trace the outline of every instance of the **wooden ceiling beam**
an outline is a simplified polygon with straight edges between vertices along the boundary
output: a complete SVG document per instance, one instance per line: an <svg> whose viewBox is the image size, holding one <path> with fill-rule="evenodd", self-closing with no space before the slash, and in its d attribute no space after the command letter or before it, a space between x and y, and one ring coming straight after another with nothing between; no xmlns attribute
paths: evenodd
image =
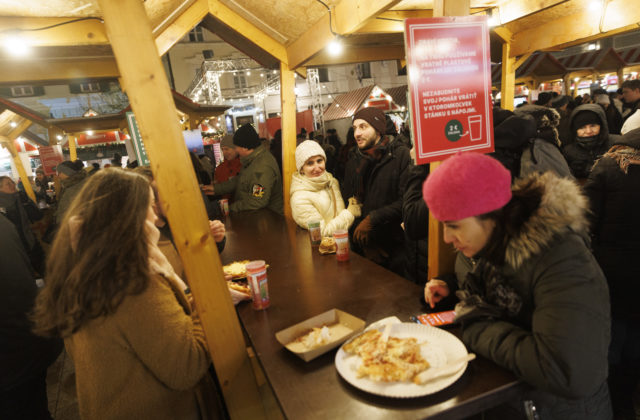
<svg viewBox="0 0 640 420"><path fill-rule="evenodd" d="M348 48L348 54L344 54L339 56L332 56L323 50L306 63L306 67L317 67L346 64L358 63L374 61L393 60L401 60L405 58L405 51L403 46L379 46L359 47L351 44Z"/></svg>
<svg viewBox="0 0 640 420"><path fill-rule="evenodd" d="M507 0L499 5L493 15L501 25L524 17L533 14L550 7L558 5L567 1L568 0Z"/></svg>
<svg viewBox="0 0 640 420"><path fill-rule="evenodd" d="M36 84L45 82L49 83L58 81L62 82L66 82L77 79L90 79L113 78L119 77L119 72L114 58L106 58L104 59L72 60L43 60L13 61L0 66L0 85L14 85L18 83L31 84Z"/></svg>
<svg viewBox="0 0 640 420"><path fill-rule="evenodd" d="M342 36L353 33L359 29L372 18L400 2L400 0L342 0L332 11L332 22L335 26L334 31ZM289 68L296 68L302 65L325 47L331 41L335 38L329 26L329 13L326 13L323 17L287 47L287 51Z"/></svg>
<svg viewBox="0 0 640 420"><path fill-rule="evenodd" d="M154 29L153 34L158 52L160 56L164 55L167 51L195 27L206 16L209 11L209 5L207 0L197 0L191 4L171 22Z"/></svg>
<svg viewBox="0 0 640 420"><path fill-rule="evenodd" d="M265 51L272 56L276 58L281 62L288 62L287 51L284 46L260 29L228 7L219 0L208 0L209 12L213 17L231 28L250 41L254 44L261 47ZM224 34L217 34L222 37Z"/></svg>
<svg viewBox="0 0 640 420"><path fill-rule="evenodd" d="M604 18L600 27L599 12L584 10L575 14L544 23L537 27L514 33L511 55L518 56L530 52L552 48L565 48L632 30L637 30L640 26L640 2L629 2L625 0L610 0L607 4Z"/></svg>
<svg viewBox="0 0 640 420"><path fill-rule="evenodd" d="M74 20L70 18L20 17L0 17L0 27L8 31L16 29L16 35L22 37L30 46L67 46L90 45L105 45L109 44L104 27L103 23L95 19L76 22L67 24L44 30L34 31L32 29L45 27Z"/></svg>

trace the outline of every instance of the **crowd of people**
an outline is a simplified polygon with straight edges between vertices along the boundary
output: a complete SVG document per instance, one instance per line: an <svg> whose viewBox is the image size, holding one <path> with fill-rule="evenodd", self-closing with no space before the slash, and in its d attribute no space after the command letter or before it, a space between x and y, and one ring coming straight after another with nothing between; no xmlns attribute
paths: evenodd
<svg viewBox="0 0 640 420"><path fill-rule="evenodd" d="M531 386L523 398L488 412L496 418L526 418L536 411L541 418L596 419L627 418L640 414L640 315L634 303L640 270L632 263L640 248L640 128L640 79L623 83L620 96L600 91L579 99L541 94L536 102L513 110L493 109L495 152L489 155L462 153L449 158L433 171L412 162L412 139L379 109L371 107L356 111L344 145L336 132L299 134L290 191L291 215L302 230L319 221L323 238L347 229L352 251L424 287L425 309L438 311L455 308L467 348L507 368ZM45 372L64 346L74 361L80 413L83 418L217 418L222 409L210 395L219 395L198 316L153 175L149 167L99 169L66 160L55 169L63 187L55 199L46 194L49 181L39 169L34 185L37 201L52 206L51 227L38 236L31 227L43 213L9 177L0 177L0 236L2 281L0 334L10 345L2 347L0 416L4 418L50 419L46 403ZM192 154L191 161L210 222L211 235L222 253L227 242L219 200L228 200L231 214L264 208L284 214L281 134L268 143L248 124L221 139L222 162ZM426 278L429 213L443 224L444 240L457 250L455 271L439 278ZM234 304L250 297L230 289Z"/></svg>

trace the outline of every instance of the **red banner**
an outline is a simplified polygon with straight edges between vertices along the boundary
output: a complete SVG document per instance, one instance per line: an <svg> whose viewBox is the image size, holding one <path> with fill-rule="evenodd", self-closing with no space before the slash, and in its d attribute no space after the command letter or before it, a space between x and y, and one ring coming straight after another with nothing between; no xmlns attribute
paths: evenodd
<svg viewBox="0 0 640 420"><path fill-rule="evenodd" d="M63 156L62 149L60 145L54 146L42 146L38 148L41 161L45 175L50 176L56 174L56 166L63 161Z"/></svg>
<svg viewBox="0 0 640 420"><path fill-rule="evenodd" d="M486 17L482 16L463 17L447 17L416 19L406 19L405 24L405 36L413 128L416 150L416 163L421 164L441 160L449 155L462 151L493 152L493 137L489 30Z"/></svg>

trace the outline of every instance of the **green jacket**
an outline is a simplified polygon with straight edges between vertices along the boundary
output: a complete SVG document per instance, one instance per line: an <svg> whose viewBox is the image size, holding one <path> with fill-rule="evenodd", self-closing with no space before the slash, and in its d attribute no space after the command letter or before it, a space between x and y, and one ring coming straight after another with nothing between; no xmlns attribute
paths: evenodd
<svg viewBox="0 0 640 420"><path fill-rule="evenodd" d="M609 295L605 277L585 242L586 222L586 201L575 182L546 173L535 177L533 186L541 189L541 203L521 225L513 225L509 231L513 232L506 245L505 264L498 269L521 300L522 306L517 315L482 318L463 326L462 340L471 350L488 358L511 371L534 388L524 397L534 402L541 419L611 419L611 410L606 382L608 367L607 356L610 338L610 316ZM461 287L467 291L470 277L462 275L459 264L456 270ZM467 267L475 274L484 260L480 257ZM527 180L521 180L515 184L514 191L522 190Z"/></svg>
<svg viewBox="0 0 640 420"><path fill-rule="evenodd" d="M233 194L234 199L229 208L231 212L235 212L260 209L266 207L278 213L283 215L283 201L282 180L279 168L273 156L262 144L249 155L240 159L243 167L238 176L219 184L215 184L215 195Z"/></svg>

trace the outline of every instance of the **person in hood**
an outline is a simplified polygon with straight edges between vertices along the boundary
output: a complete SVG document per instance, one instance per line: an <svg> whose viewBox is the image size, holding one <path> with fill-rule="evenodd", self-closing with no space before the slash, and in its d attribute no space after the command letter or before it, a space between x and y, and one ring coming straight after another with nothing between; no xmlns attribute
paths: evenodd
<svg viewBox="0 0 640 420"><path fill-rule="evenodd" d="M323 237L330 237L336 230L347 229L352 225L356 217L361 216L361 206L353 198L349 200L349 206L345 208L338 181L325 169L326 159L325 151L316 141L306 140L296 148L295 155L297 172L293 173L290 193L291 201L292 215L297 224L307 230L310 222L320 222L320 226Z"/></svg>
<svg viewBox="0 0 640 420"><path fill-rule="evenodd" d="M611 146L613 141L620 136L609 134L608 125L605 113L602 107L597 104L585 104L577 107L572 113L570 120L571 131L573 140L563 148L563 152L572 173L581 184L584 184L596 160L602 156Z"/></svg>
<svg viewBox="0 0 640 420"><path fill-rule="evenodd" d="M354 251L402 276L406 276L405 236L401 226L403 197L412 164L408 147L385 136L387 126L384 113L380 108L368 107L357 111L353 118L353 128L357 147L347 164L343 186L343 197L356 197L362 205L362 214L353 224L350 233L350 242Z"/></svg>
<svg viewBox="0 0 640 420"><path fill-rule="evenodd" d="M612 318L612 337L609 354L610 371L609 384L616 418L635 418L632 413L640 413L640 390L638 386L640 377L640 308L636 300L640 293L640 266L634 262L640 253L640 224L637 217L640 212L640 128L635 128L616 140L613 146L597 161L584 186L584 190L590 201L592 242L593 252L608 281L610 291Z"/></svg>
<svg viewBox="0 0 640 420"><path fill-rule="evenodd" d="M553 173L533 174L512 184L509 171L492 157L470 152L455 155L446 160L428 176L423 188L423 196L432 215L444 225L444 240L472 261L465 270L460 270L457 280L448 284L436 279L429 280L425 288L425 301L434 306L455 292L460 301L456 306L456 321L462 325L462 340L470 350L513 372L520 379L532 386L523 396L524 401L511 401L500 418L510 419L533 418L532 405L541 419L609 420L612 415L606 378L608 373L607 356L610 334L610 312L606 280L586 243L587 221L587 202L576 183Z"/></svg>

